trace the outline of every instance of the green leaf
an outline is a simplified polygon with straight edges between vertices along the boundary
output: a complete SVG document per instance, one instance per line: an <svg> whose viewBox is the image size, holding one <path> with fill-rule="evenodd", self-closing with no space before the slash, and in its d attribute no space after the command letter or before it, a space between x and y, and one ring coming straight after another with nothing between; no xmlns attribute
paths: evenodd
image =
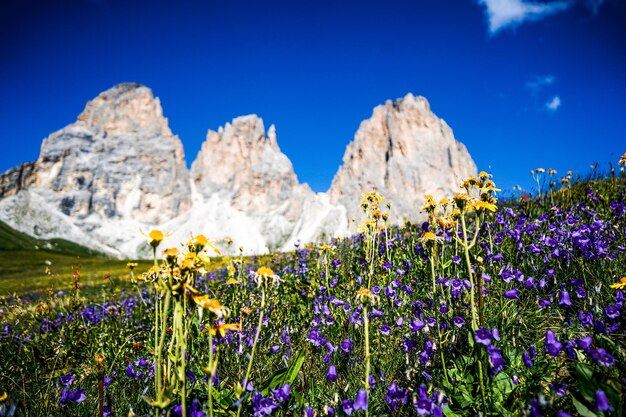
<svg viewBox="0 0 626 417"><path fill-rule="evenodd" d="M270 389L275 389L285 384L286 383L293 384L301 368L306 356L306 350L301 350L292 361L289 367L278 370L269 378L260 384L260 392L266 397L269 393Z"/></svg>
<svg viewBox="0 0 626 417"><path fill-rule="evenodd" d="M444 415L447 417L462 417L459 415L452 411L448 405L445 405L442 410L443 410Z"/></svg>
<svg viewBox="0 0 626 417"><path fill-rule="evenodd" d="M586 417L597 417L597 415L590 410L573 396L571 396L572 400L573 403L577 411L581 416Z"/></svg>
<svg viewBox="0 0 626 417"><path fill-rule="evenodd" d="M497 375L493 378L494 387L498 389L503 396L506 397L513 391L515 387L510 377L506 372L502 372Z"/></svg>

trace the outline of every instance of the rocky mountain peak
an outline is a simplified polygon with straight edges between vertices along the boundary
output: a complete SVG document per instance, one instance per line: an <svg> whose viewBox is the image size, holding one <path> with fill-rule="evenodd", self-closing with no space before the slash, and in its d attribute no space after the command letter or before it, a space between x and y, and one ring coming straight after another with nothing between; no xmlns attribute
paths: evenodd
<svg viewBox="0 0 626 417"><path fill-rule="evenodd" d="M255 115L247 115L234 119L216 131L209 130L206 139L191 168L191 174L199 192L208 197L215 192L226 192L233 196L236 207L246 210L251 199L258 198L264 200L264 205L274 206L278 203L268 200L299 184L290 160L280 150L277 143L276 130L272 124L266 135L263 120ZM267 193L264 189L276 191Z"/></svg>
<svg viewBox="0 0 626 417"><path fill-rule="evenodd" d="M414 219L418 216L419 205L426 193L441 197L455 192L459 183L468 176L476 174L476 167L464 145L457 141L448 125L431 111L428 101L423 97L407 94L405 97L377 106L369 119L362 122L353 140L347 147L342 164L333 180L329 193L332 202L344 205L350 217L361 221L362 214L358 205L362 194L375 188L392 202L392 221L400 222L406 219Z"/></svg>
<svg viewBox="0 0 626 417"><path fill-rule="evenodd" d="M262 119L256 115L239 116L216 130L210 130L189 172L186 166L182 143L170 130L159 101L147 87L132 82L115 86L89 101L77 121L54 133L44 140L38 160L15 168L0 175L0 219L24 233L44 239L60 237L115 255L133 257L150 254L139 229L154 227L173 232L171 245L185 240L193 233L203 233L217 239L229 236L248 253L260 253L275 249L292 250L297 242L304 243L354 232L357 226L351 219L361 220L359 204L363 193L376 187L392 204L392 221L417 220L420 201L426 193L440 196L452 194L461 180L477 171L464 145L456 141L448 124L433 114L426 98L409 95L377 106L369 119L363 121L345 152L343 161L327 193L314 193L307 185L299 182L289 158L279 150L275 125L266 129Z"/></svg>
<svg viewBox="0 0 626 417"><path fill-rule="evenodd" d="M163 111L159 99L154 97L150 89L140 84L134 83L122 83L100 94L88 103L83 111L78 117L78 122L106 135L117 135L136 132L153 135L172 136L168 126L167 119L163 117Z"/></svg>
<svg viewBox="0 0 626 417"><path fill-rule="evenodd" d="M308 186L299 183L289 158L281 152L277 142L276 130L273 124L266 133L263 120L254 114L235 118L217 131L209 130L206 140L191 167L191 176L197 190L205 199L217 194L228 200L233 207L256 219L270 246L275 246L285 241L291 232L306 198L312 197L313 193Z"/></svg>

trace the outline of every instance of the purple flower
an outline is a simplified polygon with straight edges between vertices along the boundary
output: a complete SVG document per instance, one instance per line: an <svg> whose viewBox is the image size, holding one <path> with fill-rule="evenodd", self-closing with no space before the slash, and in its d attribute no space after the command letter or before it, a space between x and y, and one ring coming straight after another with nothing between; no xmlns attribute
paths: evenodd
<svg viewBox="0 0 626 417"><path fill-rule="evenodd" d="M540 308L545 308L551 306L551 302L550 301L543 298L540 298L538 303Z"/></svg>
<svg viewBox="0 0 626 417"><path fill-rule="evenodd" d="M566 412L562 411L559 411L556 416L557 417L572 417L571 415Z"/></svg>
<svg viewBox="0 0 626 417"><path fill-rule="evenodd" d="M361 388L358 392L356 396L356 399L354 403L354 410L367 410L368 408L368 404L367 393L365 389Z"/></svg>
<svg viewBox="0 0 626 417"><path fill-rule="evenodd" d="M350 416L354 410L353 405L354 407L354 404L352 400L343 400L342 402L342 406L344 413Z"/></svg>
<svg viewBox="0 0 626 417"><path fill-rule="evenodd" d="M615 362L614 357L610 354L606 352L604 348L599 348L590 351L590 355L593 360L603 366L607 367L612 366Z"/></svg>
<svg viewBox="0 0 626 417"><path fill-rule="evenodd" d="M388 336L390 333L391 327L387 324L382 324L381 327L380 331L384 336Z"/></svg>
<svg viewBox="0 0 626 417"><path fill-rule="evenodd" d="M340 347L343 352L347 354L353 349L353 345L351 340L348 338L345 339L345 340L341 342Z"/></svg>
<svg viewBox="0 0 626 417"><path fill-rule="evenodd" d="M268 416L272 414L276 410L281 406L274 399L269 397L264 397L260 392L254 391L251 398L252 407L255 416Z"/></svg>
<svg viewBox="0 0 626 417"><path fill-rule="evenodd" d="M504 294L505 298L519 300L519 291L517 288L513 288L513 289L505 291Z"/></svg>
<svg viewBox="0 0 626 417"><path fill-rule="evenodd" d="M484 328L480 328L475 331L475 341L486 346L490 345L492 336L491 332L487 329L483 327Z"/></svg>
<svg viewBox="0 0 626 417"><path fill-rule="evenodd" d="M604 310L605 313L608 318L613 319L614 319L620 316L620 312L618 308L614 305L608 305Z"/></svg>
<svg viewBox="0 0 626 417"><path fill-rule="evenodd" d="M407 352L409 352L413 350L416 346L417 343L413 340L408 338L404 338L402 345L403 349Z"/></svg>
<svg viewBox="0 0 626 417"><path fill-rule="evenodd" d="M534 365L527 352L524 352L522 356L523 357L523 361L526 367L531 367Z"/></svg>
<svg viewBox="0 0 626 417"><path fill-rule="evenodd" d="M408 390L405 390L400 387L398 387L396 383L392 382L387 389L387 393L385 398L387 403L389 404L393 412L396 412L397 408L397 403L407 404L408 400Z"/></svg>
<svg viewBox="0 0 626 417"><path fill-rule="evenodd" d="M432 401L427 397L421 397L414 405L415 407L418 415L426 415L431 414L432 410Z"/></svg>
<svg viewBox="0 0 626 417"><path fill-rule="evenodd" d="M288 400L290 393L290 385L289 383L285 383L284 385L276 390L272 390L274 397L278 402L282 402Z"/></svg>
<svg viewBox="0 0 626 417"><path fill-rule="evenodd" d="M570 298L570 296L567 290L563 289L560 294L559 302L558 304L562 306L571 306L572 304Z"/></svg>
<svg viewBox="0 0 626 417"><path fill-rule="evenodd" d="M68 398L70 400L75 402L79 404L85 400L86 396L83 389L78 389L74 391L69 393Z"/></svg>
<svg viewBox="0 0 626 417"><path fill-rule="evenodd" d="M330 365L328 369L326 377L327 381L331 382L335 382L336 381L338 377L337 375L336 368L334 365Z"/></svg>
<svg viewBox="0 0 626 417"><path fill-rule="evenodd" d="M578 314L579 321L582 326L593 326L593 314L594 313L590 312L579 311Z"/></svg>
<svg viewBox="0 0 626 417"><path fill-rule="evenodd" d="M454 325L459 328L465 325L466 323L463 317L457 316L453 319L453 321Z"/></svg>
<svg viewBox="0 0 626 417"><path fill-rule="evenodd" d="M132 363L129 363L126 369L126 376L130 378L135 378L137 375L132 365Z"/></svg>
<svg viewBox="0 0 626 417"><path fill-rule="evenodd" d="M489 356L489 360L491 367L490 376L492 377L496 375L504 369L506 362L502 356L500 350L496 347L492 345L488 345L487 349Z"/></svg>
<svg viewBox="0 0 626 417"><path fill-rule="evenodd" d="M418 319L413 319L409 325L412 332L413 333L417 333L417 332L425 327L425 322L422 321Z"/></svg>
<svg viewBox="0 0 626 417"><path fill-rule="evenodd" d="M75 378L71 372L69 372L66 374L61 376L61 383L62 385L67 387L71 386L75 379Z"/></svg>
<svg viewBox="0 0 626 417"><path fill-rule="evenodd" d="M595 394L596 405L595 406L595 410L600 411L608 411L612 410L612 408L605 393L601 390L597 390Z"/></svg>
<svg viewBox="0 0 626 417"><path fill-rule="evenodd" d="M562 397L566 395L566 393L567 385L563 384L549 384L550 387L555 393L558 397Z"/></svg>
<svg viewBox="0 0 626 417"><path fill-rule="evenodd" d="M500 341L500 335L498 329L494 327L493 329L492 327L492 333L493 337L496 341Z"/></svg>
<svg viewBox="0 0 626 417"><path fill-rule="evenodd" d="M601 334L605 333L606 328L605 324L603 320L599 319L594 323L594 331L599 334Z"/></svg>
<svg viewBox="0 0 626 417"><path fill-rule="evenodd" d="M562 348L562 344L556 338L554 333L549 329L546 333L546 340L545 345L546 353L550 354L551 356L556 357L559 353Z"/></svg>
<svg viewBox="0 0 626 417"><path fill-rule="evenodd" d="M585 336L585 337L578 339L577 339L576 343L578 348L588 353L590 347L593 342L593 339L589 336Z"/></svg>

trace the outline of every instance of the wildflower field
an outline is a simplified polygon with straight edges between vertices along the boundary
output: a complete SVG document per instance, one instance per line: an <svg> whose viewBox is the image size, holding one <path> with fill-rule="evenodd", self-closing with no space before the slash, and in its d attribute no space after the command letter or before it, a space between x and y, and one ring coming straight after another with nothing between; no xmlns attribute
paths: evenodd
<svg viewBox="0 0 626 417"><path fill-rule="evenodd" d="M334 416L430 415L437 416L623 416L626 409L626 341L623 304L626 285L626 177L623 171L569 185L567 178L556 188L553 171L535 170L538 194L497 202L495 185L487 173L466 180L456 195L440 201L428 196L422 210L428 221L391 228L386 221L392 208L376 191L365 194L361 203L366 219L357 235L262 258L219 257L220 245L199 234L182 246L165 247L163 231L153 230L146 236L156 255L152 265L128 263L128 271L88 292L80 289L80 265L75 269L69 291L43 290L38 298L15 296L0 299L0 416Z"/></svg>

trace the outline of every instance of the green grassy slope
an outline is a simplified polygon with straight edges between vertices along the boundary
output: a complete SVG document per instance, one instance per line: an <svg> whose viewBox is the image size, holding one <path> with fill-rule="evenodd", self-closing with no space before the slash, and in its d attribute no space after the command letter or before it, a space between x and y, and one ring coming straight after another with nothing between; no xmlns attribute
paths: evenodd
<svg viewBox="0 0 626 417"><path fill-rule="evenodd" d="M18 231L12 228L4 222L0 221L0 251L27 250L45 250L53 252L85 256L102 256L98 251L91 249L85 247L66 240L60 239L40 240Z"/></svg>
<svg viewBox="0 0 626 417"><path fill-rule="evenodd" d="M80 286L88 287L103 284L111 280L129 280L129 271L126 266L127 260L118 260L89 256L78 256L40 250L13 250L11 251L0 251L0 296L7 296L14 293L34 292L52 289L56 290L70 288L73 284L72 278L76 265L78 265ZM137 273L141 273L151 266L151 261L138 261Z"/></svg>

